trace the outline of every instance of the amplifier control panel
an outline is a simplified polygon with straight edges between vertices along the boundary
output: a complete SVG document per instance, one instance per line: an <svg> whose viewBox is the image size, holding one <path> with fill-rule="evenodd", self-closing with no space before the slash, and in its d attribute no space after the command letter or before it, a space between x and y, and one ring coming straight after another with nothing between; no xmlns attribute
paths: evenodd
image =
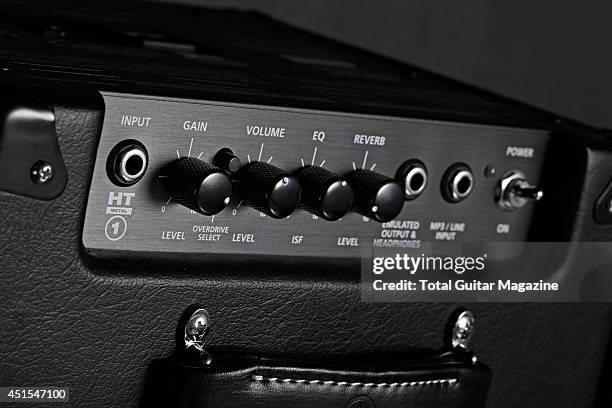
<svg viewBox="0 0 612 408"><path fill-rule="evenodd" d="M525 241L528 233L534 203L545 196L538 186L549 135L547 131L459 123L175 99L145 97L106 93L104 121L88 201L83 233L84 248L95 254L123 252L260 255L357 258L363 247L419 249L425 242Z"/></svg>

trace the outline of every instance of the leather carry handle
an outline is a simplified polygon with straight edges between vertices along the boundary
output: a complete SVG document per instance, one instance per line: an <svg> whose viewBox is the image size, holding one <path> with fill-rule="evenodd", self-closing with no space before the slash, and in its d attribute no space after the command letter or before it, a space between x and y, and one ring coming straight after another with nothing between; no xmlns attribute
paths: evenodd
<svg viewBox="0 0 612 408"><path fill-rule="evenodd" d="M293 361L216 351L210 351L215 357L213 364L207 367L189 365L189 361L174 358L157 361L152 367L145 394L149 406L157 406L161 401L168 406L185 407L266 407L270 408L359 407L417 408L424 407L466 407L475 408L484 406L492 374L484 364L473 361L469 356L454 352L416 360L362 363Z"/></svg>
<svg viewBox="0 0 612 408"><path fill-rule="evenodd" d="M491 379L491 370L475 358L468 345L474 325L473 315L468 311L459 310L450 317L446 352L420 352L420 357L406 359L405 356L383 360L362 355L358 359L337 361L322 361L291 359L283 357L259 355L207 347L206 342L210 327L210 316L204 308L194 306L193 310L185 315L177 333L177 342L182 345L172 357L155 361L150 368L144 390L143 407L169 406L191 408L219 407L292 408L368 408L381 407L394 408L465 407L476 408L484 406Z"/></svg>

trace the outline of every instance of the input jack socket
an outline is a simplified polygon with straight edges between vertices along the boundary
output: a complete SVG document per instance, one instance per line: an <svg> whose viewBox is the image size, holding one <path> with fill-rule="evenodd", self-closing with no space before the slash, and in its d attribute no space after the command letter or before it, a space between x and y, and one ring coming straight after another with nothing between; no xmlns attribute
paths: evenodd
<svg viewBox="0 0 612 408"><path fill-rule="evenodd" d="M135 140L125 140L116 145L111 151L107 160L107 173L110 180L115 184L121 186L129 186L134 184L140 180L145 174L148 164L148 154L146 148L139 142Z"/></svg>
<svg viewBox="0 0 612 408"><path fill-rule="evenodd" d="M474 186L474 177L470 168L466 165L462 163L457 163L459 164L452 165L445 173L442 179L441 188L442 194L444 199L449 202L454 203L460 202L468 197L472 191Z"/></svg>

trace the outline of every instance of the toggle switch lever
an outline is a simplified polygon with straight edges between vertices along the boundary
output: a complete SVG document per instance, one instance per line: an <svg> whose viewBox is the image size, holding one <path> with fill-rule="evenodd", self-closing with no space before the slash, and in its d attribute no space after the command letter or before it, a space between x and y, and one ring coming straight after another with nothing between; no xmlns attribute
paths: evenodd
<svg viewBox="0 0 612 408"><path fill-rule="evenodd" d="M526 181L521 182L519 181L513 184L513 192L519 197L524 198L528 200L536 201L540 200L543 196L543 191L539 187L528 184Z"/></svg>
<svg viewBox="0 0 612 408"><path fill-rule="evenodd" d="M505 174L498 183L496 194L496 201L499 207L505 211L512 211L522 207L529 201L538 201L543 197L543 193L542 189L529 183L522 172L514 170Z"/></svg>

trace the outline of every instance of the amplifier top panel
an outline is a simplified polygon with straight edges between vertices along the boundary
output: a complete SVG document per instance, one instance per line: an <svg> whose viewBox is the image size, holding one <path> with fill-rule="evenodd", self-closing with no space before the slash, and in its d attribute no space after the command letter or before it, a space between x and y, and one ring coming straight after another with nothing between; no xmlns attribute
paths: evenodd
<svg viewBox="0 0 612 408"><path fill-rule="evenodd" d="M526 241L534 203L543 195L538 186L549 137L548 132L537 130L281 108L104 93L106 110L86 212L83 234L83 246L93 254L120 253L170 253L304 256L358 258L363 247L414 248L434 242Z"/></svg>

